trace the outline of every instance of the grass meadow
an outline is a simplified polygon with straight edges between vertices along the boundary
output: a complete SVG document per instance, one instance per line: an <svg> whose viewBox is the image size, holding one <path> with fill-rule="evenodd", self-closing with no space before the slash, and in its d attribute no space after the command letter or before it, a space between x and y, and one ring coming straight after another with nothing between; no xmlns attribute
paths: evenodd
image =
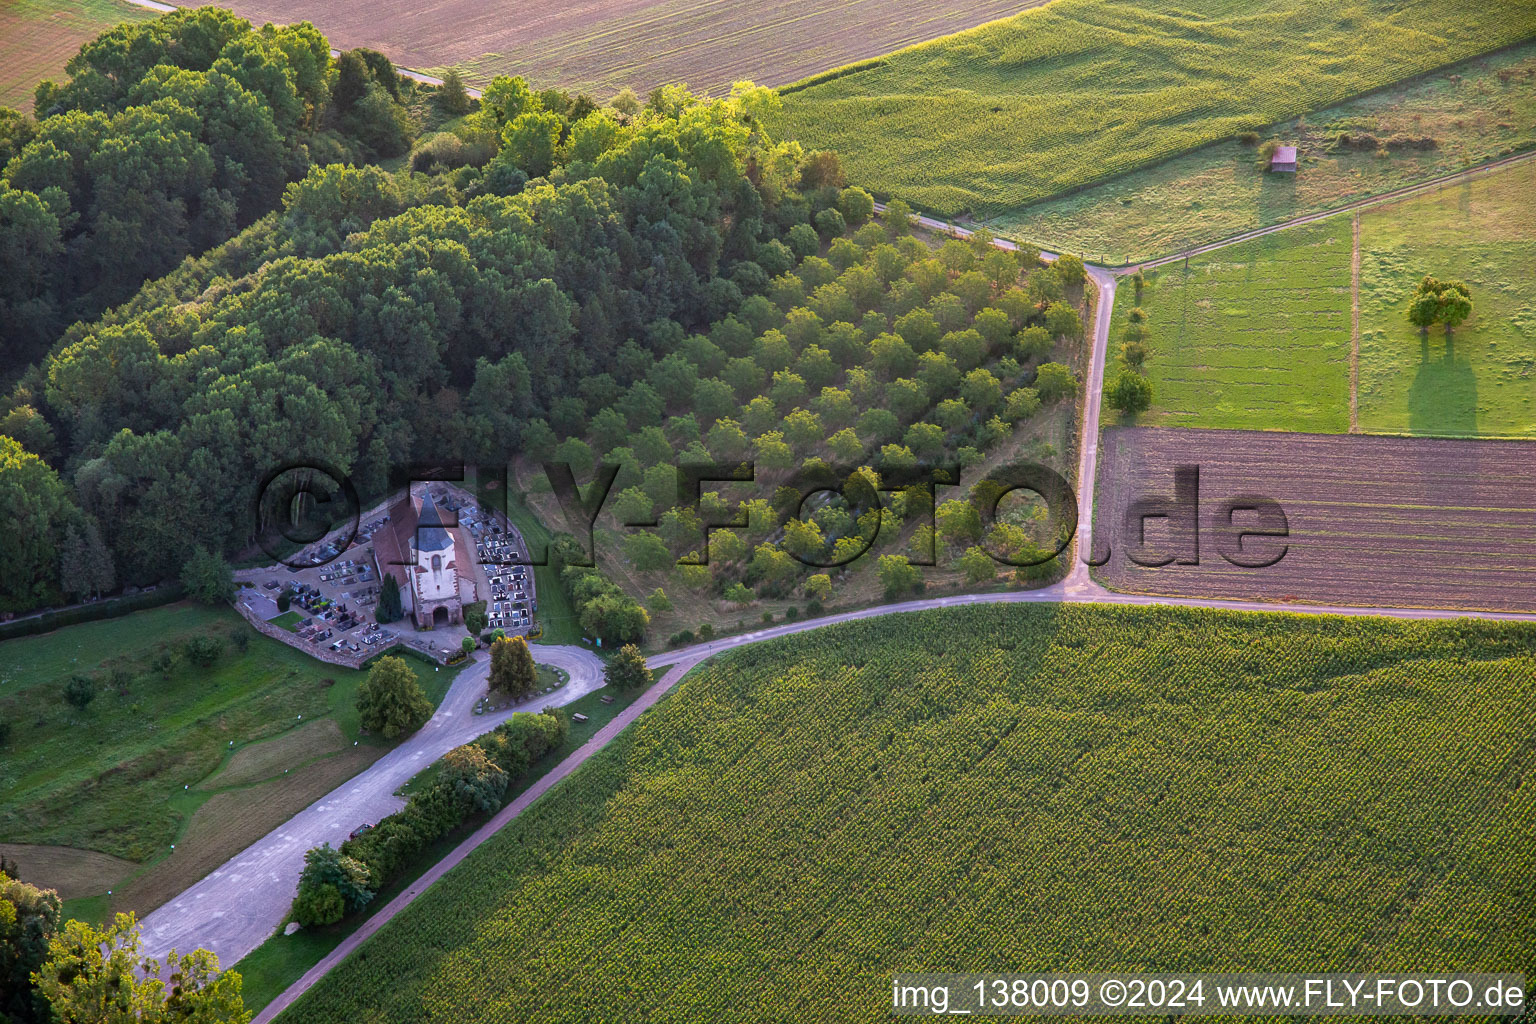
<svg viewBox="0 0 1536 1024"><path fill-rule="evenodd" d="M65 64L85 42L121 22L143 20L155 17L155 12L118 0L7 0L0 7L0 39L4 39L3 54L0 58L0 105L32 113L34 88L45 79L62 77Z"/></svg>
<svg viewBox="0 0 1536 1024"><path fill-rule="evenodd" d="M1265 129L1262 135L1300 146L1302 166L1296 175L1266 174L1256 166L1256 147L1231 138L1119 176L1109 181L1005 213L989 224L994 230L1050 250L1082 253L1099 262L1116 265L1143 261L1443 175L1536 145L1536 42L1471 60ZM1398 143L1375 150L1338 147L1340 133L1371 135L1385 144L1393 139L1431 138L1435 148L1417 150Z"/></svg>
<svg viewBox="0 0 1536 1024"><path fill-rule="evenodd" d="M1492 0L1472 14L1453 0L1335 3L1324 0L1154 0L1145 3L1057 0L1044 7L789 86L777 130L810 146L838 150L851 180L945 216L994 217L1033 201L1106 179L1250 129L1255 130L1472 56L1536 36L1536 11L1524 0Z"/></svg>
<svg viewBox="0 0 1536 1024"><path fill-rule="evenodd" d="M1360 212L1359 345L1356 429L1366 433L1451 437L1536 437L1536 206L1536 159L1434 191ZM1338 433L1351 430L1351 352L1353 344L1352 215L1343 214L1150 270L1139 300L1131 280L1121 281L1110 331L1114 355L1138 304L1146 317L1149 377L1154 387L1154 407L1137 420L1141 425ZM1424 335L1405 318L1412 291L1424 275L1465 280L1473 293L1474 315L1450 336L1438 325Z"/></svg>
<svg viewBox="0 0 1536 1024"><path fill-rule="evenodd" d="M234 612L183 603L7 642L0 649L0 717L15 724L0 761L0 832L24 879L83 899L115 891L109 909L144 912L172 896L310 803L357 773L389 749L383 740L361 736L354 701L364 673L331 666L253 632ZM218 638L224 648L212 666L195 665L183 652L186 641L201 634ZM92 679L96 696L82 711L63 700L63 690L74 674ZM440 701L454 673L430 673L419 667L430 699ZM60 854L57 846L98 855Z"/></svg>
<svg viewBox="0 0 1536 1024"><path fill-rule="evenodd" d="M1372 432L1475 437L1536 437L1536 200L1536 160L1449 189L1368 210L1361 216L1360 351L1359 417L1361 429ZM1464 279L1472 291L1474 315L1448 338L1441 326L1432 327L1426 336L1406 321L1406 310L1415 284L1423 275Z"/></svg>
<svg viewBox="0 0 1536 1024"><path fill-rule="evenodd" d="M1047 605L958 609L842 625L744 649L701 666L669 697L423 895L284 1013L290 1024L440 1020L836 1021L889 1019L891 973L917 966L936 971L1304 969L1345 962L1360 970L1536 968L1536 923L1526 911L1536 856L1536 762L1529 739L1536 726L1536 667L1530 625L1333 620L1206 611Z"/></svg>
<svg viewBox="0 0 1536 1024"><path fill-rule="evenodd" d="M1351 249L1351 220L1337 217L1255 239L1150 271L1139 298L1130 280L1120 282L1111 327L1111 357L1115 355L1136 307L1145 313L1150 356L1145 365L1154 390L1154 408L1139 419L1143 425L1288 430L1318 433L1340 433L1349 429Z"/></svg>

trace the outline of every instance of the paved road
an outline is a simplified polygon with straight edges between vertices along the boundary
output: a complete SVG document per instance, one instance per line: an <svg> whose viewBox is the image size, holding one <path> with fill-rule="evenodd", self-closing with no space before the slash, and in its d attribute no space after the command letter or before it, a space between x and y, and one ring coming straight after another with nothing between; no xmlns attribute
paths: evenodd
<svg viewBox="0 0 1536 1024"><path fill-rule="evenodd" d="M430 722L357 776L265 836L143 920L142 929L147 954L163 958L171 948L187 951L200 947L212 950L224 965L232 965L272 935L287 914L306 850L326 842L338 846L358 825L375 822L405 805L394 792L448 751L491 729L517 710L537 709L554 703L566 704L603 686L603 663L594 653L581 647L534 646L536 661L567 670L571 680L556 694L535 698L518 707L476 717L472 707L485 691L490 662L483 658L460 672Z"/></svg>
<svg viewBox="0 0 1536 1024"><path fill-rule="evenodd" d="M1092 530L1100 419L1102 407L1102 386L1106 365L1110 321L1116 290L1116 275L1102 268L1091 266L1086 268L1098 291L1082 414L1082 429L1079 440L1077 548L1080 554L1065 581L1065 586L1074 591L1093 586L1088 576L1088 567L1083 560L1092 549Z"/></svg>
<svg viewBox="0 0 1536 1024"><path fill-rule="evenodd" d="M266 1024L304 992L476 848L518 816L537 799L610 742L658 701L699 662L710 656L706 651L691 655L683 654L673 656L672 667L648 690L563 761L510 803L409 887L366 921L325 958L269 1004L255 1018L252 1024Z"/></svg>

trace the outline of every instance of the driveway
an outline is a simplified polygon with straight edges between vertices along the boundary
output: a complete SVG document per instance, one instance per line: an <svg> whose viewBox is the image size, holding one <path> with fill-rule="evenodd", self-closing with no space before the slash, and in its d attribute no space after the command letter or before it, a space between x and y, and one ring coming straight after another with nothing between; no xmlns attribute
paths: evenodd
<svg viewBox="0 0 1536 1024"><path fill-rule="evenodd" d="M327 842L338 847L358 825L375 822L405 806L395 791L447 752L494 728L517 710L534 710L554 704L567 704L603 686L603 661L584 648L534 645L535 661L567 670L571 680L557 693L533 698L518 707L476 717L472 707L485 692L490 662L485 653L459 674L431 720L370 767L251 846L169 902L150 913L141 923L146 954L163 958L172 948L188 952L200 947L212 950L223 964L232 965L271 936L288 912L306 850Z"/></svg>

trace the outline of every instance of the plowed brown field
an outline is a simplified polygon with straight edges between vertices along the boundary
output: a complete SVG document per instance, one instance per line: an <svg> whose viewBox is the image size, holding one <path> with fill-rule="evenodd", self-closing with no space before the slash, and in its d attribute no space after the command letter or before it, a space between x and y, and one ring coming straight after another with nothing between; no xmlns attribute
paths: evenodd
<svg viewBox="0 0 1536 1024"><path fill-rule="evenodd" d="M1513 610L1536 610L1536 443L1510 441L1438 440L1349 435L1145 428L1106 429L1101 448L1096 533L1114 546L1110 561L1094 573L1106 585L1122 591L1190 596L1334 604ZM1288 538L1244 541L1243 551L1273 557L1284 544L1285 554L1272 566L1247 568L1232 564L1218 551L1226 523L1222 503L1241 495L1262 496L1280 504L1287 520ZM1141 563L1174 555L1175 563L1155 568L1132 560L1138 532L1125 513L1139 497L1173 497L1175 466L1199 466L1199 564L1178 564L1195 556L1187 516L1147 519ZM1232 520L1238 527L1258 521L1253 513L1236 512Z"/></svg>
<svg viewBox="0 0 1536 1024"><path fill-rule="evenodd" d="M1014 14L1045 0L953 0L938 5L921 0L792 0L723 4L710 0L577 0L573 2L490 0L325 0L229 0L224 4L255 23L311 20L338 47L366 46L382 51L398 64L422 70L458 65L471 85L483 85L497 74L521 74L538 88L558 86L589 91L602 100L628 85L642 93L659 84L683 82L719 95L740 79L778 85Z"/></svg>

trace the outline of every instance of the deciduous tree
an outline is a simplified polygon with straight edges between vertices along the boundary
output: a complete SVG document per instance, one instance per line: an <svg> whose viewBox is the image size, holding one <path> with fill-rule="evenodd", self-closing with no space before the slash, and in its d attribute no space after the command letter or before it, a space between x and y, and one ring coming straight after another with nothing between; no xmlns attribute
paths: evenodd
<svg viewBox="0 0 1536 1024"><path fill-rule="evenodd" d="M492 643L489 683L491 689L508 694L515 699L531 695L537 688L537 671L530 649L522 636L498 640Z"/></svg>
<svg viewBox="0 0 1536 1024"><path fill-rule="evenodd" d="M386 656L377 662L359 688L356 702L362 727L392 740L403 734L415 731L431 717L433 709L422 688L414 670L399 656Z"/></svg>
<svg viewBox="0 0 1536 1024"><path fill-rule="evenodd" d="M638 647L632 644L624 644L605 668L605 680L607 684L621 690L634 690L648 688L653 680L653 675Z"/></svg>
<svg viewBox="0 0 1536 1024"><path fill-rule="evenodd" d="M237 972L220 971L216 956L204 949L172 958L163 964L142 954L137 922L132 914L117 914L113 922L101 930L79 920L71 920L49 940L47 959L34 975L37 990L50 1006L54 1020L71 1024L170 1024L189 1021L199 1024L245 1024L252 1016L245 1011L241 994L242 978Z"/></svg>
<svg viewBox="0 0 1536 1024"><path fill-rule="evenodd" d="M1129 367L1122 367L1105 388L1105 397L1112 408L1127 416L1133 416L1150 409L1152 398L1152 385L1146 378Z"/></svg>

